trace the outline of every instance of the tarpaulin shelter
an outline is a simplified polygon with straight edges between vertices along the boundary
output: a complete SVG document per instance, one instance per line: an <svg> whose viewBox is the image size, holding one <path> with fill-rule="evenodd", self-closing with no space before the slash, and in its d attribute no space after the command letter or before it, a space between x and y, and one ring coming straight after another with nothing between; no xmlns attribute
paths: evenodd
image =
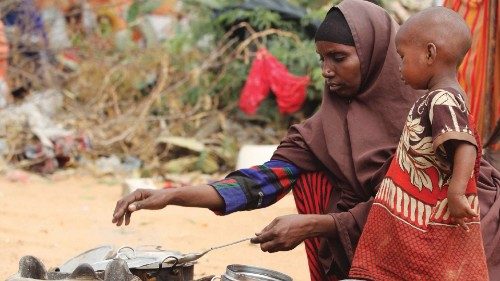
<svg viewBox="0 0 500 281"><path fill-rule="evenodd" d="M477 123L478 131L485 141L492 135L496 126L499 126L500 108L500 5L497 0L445 0L443 5L456 11L464 18L471 29L473 40L471 49L464 59L459 71L459 80L462 85L469 96L471 112Z"/></svg>
<svg viewBox="0 0 500 281"><path fill-rule="evenodd" d="M33 0L19 0L3 17L3 22L11 35L8 40L19 48L21 45L24 52L32 52L37 53L39 48L45 48L47 45L47 38L44 29L42 17ZM16 39L14 43L12 39Z"/></svg>

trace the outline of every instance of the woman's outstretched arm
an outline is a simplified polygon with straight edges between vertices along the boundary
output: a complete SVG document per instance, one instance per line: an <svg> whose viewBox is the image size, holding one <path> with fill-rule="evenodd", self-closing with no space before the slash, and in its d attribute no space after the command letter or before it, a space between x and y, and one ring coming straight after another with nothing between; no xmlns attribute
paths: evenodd
<svg viewBox="0 0 500 281"><path fill-rule="evenodd" d="M169 205L206 208L217 211L224 208L224 201L216 190L211 185L201 185L197 186L192 186L157 190L151 189L139 189L124 197L117 202L113 215L112 222L119 226L124 222L127 226L130 222L130 218L133 212L143 209L152 210L156 210L164 208Z"/></svg>

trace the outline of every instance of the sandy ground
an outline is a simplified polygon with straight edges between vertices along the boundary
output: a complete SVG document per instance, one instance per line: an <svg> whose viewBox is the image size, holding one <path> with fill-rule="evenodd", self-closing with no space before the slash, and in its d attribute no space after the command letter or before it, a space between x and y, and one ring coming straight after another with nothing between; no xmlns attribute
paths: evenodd
<svg viewBox="0 0 500 281"><path fill-rule="evenodd" d="M118 246L161 245L165 249L180 251L184 253L201 250L245 238L258 231L277 216L296 212L292 196L287 196L275 205L266 209L249 212L240 212L222 218L207 210L169 207L161 211L142 211L133 215L131 226L118 228L111 223L111 216L116 201L121 197L122 189L119 180L107 179L95 179L89 176L70 175L57 179L45 179L31 176L27 183L11 182L4 177L0 177L0 259L3 263L0 267L0 281L17 272L19 258L25 255L33 255L41 259L47 267L55 267L72 257L91 248L108 244ZM246 242L226 248L217 250L206 255L195 265L195 278L210 275L221 275L228 264L241 264L258 266L276 270L289 275L296 280L308 280L307 263L303 244L291 251L271 254L261 252L258 246Z"/></svg>

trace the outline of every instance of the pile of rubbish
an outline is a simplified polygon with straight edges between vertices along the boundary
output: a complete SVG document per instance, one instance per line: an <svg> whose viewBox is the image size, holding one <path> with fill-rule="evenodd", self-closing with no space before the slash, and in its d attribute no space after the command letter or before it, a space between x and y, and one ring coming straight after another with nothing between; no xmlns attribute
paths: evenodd
<svg viewBox="0 0 500 281"><path fill-rule="evenodd" d="M285 116L272 115L272 119L259 115L247 116L238 109L238 95L247 74L243 72L234 86L226 76L233 70L227 66L237 62L240 72L248 70L258 47L262 47L264 38L274 36L289 39L295 44L302 44L298 34L270 27L260 32L244 21L221 32L222 40L214 41L215 37L191 39L196 45L188 46L190 39L183 38L193 31L188 29L186 21L194 21L184 14L176 1L54 1L9 0L1 3L0 9L5 27L5 36L0 36L0 56L4 42L8 68L0 79L11 88L0 96L0 171L8 167L26 169L37 173L48 174L65 167L87 167L97 175L116 174L134 174L141 176L164 174L198 172L209 174L234 169L241 139L248 143L278 143L291 121L301 119L303 115ZM287 103L287 115L298 111L306 98L306 83L296 104ZM212 11L224 14L236 9L248 9L248 5L240 7L232 6L225 11L211 6ZM175 40L182 40L178 54L172 51ZM106 24L110 24L111 33L103 34ZM280 64L282 71L288 73L285 64ZM243 30L246 34L244 38L238 38ZM180 30L175 37L172 33L174 29ZM30 34L29 38L25 38L19 34ZM266 1L252 1L260 5ZM200 92L207 87L211 92Z"/></svg>

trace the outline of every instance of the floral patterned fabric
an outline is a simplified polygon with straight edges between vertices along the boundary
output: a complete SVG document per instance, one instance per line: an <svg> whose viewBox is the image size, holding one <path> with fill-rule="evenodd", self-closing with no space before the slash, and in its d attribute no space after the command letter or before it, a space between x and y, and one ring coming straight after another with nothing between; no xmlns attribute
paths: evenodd
<svg viewBox="0 0 500 281"><path fill-rule="evenodd" d="M452 172L453 149L447 149L449 140L465 141L477 147L478 153L475 170L468 183L465 194L472 209L479 213L479 208L476 183L481 152L477 140L477 135L471 125L470 115L463 97L457 90L449 88L433 91L421 97L410 110L396 153L387 174L381 184L357 248L350 273L350 277L374 280L488 280L488 276L479 223L479 218L468 223L471 231L467 232L450 222L450 214L447 207L447 191Z"/></svg>

